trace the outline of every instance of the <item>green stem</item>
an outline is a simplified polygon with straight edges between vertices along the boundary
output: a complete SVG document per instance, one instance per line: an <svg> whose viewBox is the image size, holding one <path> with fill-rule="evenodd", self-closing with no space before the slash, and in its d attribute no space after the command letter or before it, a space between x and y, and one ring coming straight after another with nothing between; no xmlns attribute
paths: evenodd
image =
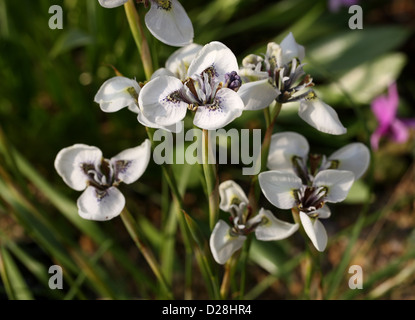
<svg viewBox="0 0 415 320"><path fill-rule="evenodd" d="M235 270L239 256L238 252L234 254L233 254L231 258L226 262L224 274L222 278L222 281L220 289L220 293L221 299L226 300L228 296L230 288L231 280L234 278Z"/></svg>
<svg viewBox="0 0 415 320"><path fill-rule="evenodd" d="M209 131L204 129L203 132L203 169L205 178L207 195L209 204L209 222L210 228L212 231L218 219L219 211L219 196L218 185L217 168L215 164L209 164L209 160L212 157L209 139ZM210 161L213 163L215 161Z"/></svg>
<svg viewBox="0 0 415 320"><path fill-rule="evenodd" d="M251 246L252 238L250 235L245 242L241 256L242 265L241 278L240 282L239 299L242 300L244 299L246 282L246 271L250 248Z"/></svg>
<svg viewBox="0 0 415 320"><path fill-rule="evenodd" d="M270 108L268 107L264 109L264 116L267 129L270 126L271 120Z"/></svg>
<svg viewBox="0 0 415 320"><path fill-rule="evenodd" d="M145 75L148 81L153 73L153 65L151 56L148 44L143 27L142 26L139 15L135 7L133 0L130 0L124 4L126 14L129 25L131 31L142 61Z"/></svg>
<svg viewBox="0 0 415 320"><path fill-rule="evenodd" d="M171 168L168 164L164 164L161 166L165 178L169 186L174 197L178 202L181 208L183 208L183 198L178 188L178 185L174 176L173 172ZM153 138L154 134L154 129L145 126L147 133L153 149L153 151L156 146Z"/></svg>
<svg viewBox="0 0 415 320"><path fill-rule="evenodd" d="M125 207L121 214L122 220L126 228L137 247L143 255L160 284L164 293L168 299L172 299L173 297L171 290L168 285L166 280L162 273L159 265L150 249L145 245L143 240L141 237L141 233L138 229L138 226L136 222L129 211Z"/></svg>
<svg viewBox="0 0 415 320"><path fill-rule="evenodd" d="M276 121L281 110L282 104L277 103L272 111L268 106L264 112L265 118L267 123L269 122L262 142L260 158L258 159L260 168L259 173L264 171L267 167L267 161L271 140L271 139ZM252 177L249 195L249 202L252 208L253 213L258 211L257 205L260 195L260 191L258 187L258 174Z"/></svg>

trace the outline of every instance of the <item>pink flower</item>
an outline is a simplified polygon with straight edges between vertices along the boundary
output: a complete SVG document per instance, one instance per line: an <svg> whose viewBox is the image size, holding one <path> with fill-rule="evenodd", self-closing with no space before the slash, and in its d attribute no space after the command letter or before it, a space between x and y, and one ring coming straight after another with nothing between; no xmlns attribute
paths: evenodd
<svg viewBox="0 0 415 320"><path fill-rule="evenodd" d="M372 101L371 108L379 124L377 128L371 137L371 145L374 150L377 150L379 146L379 142L382 137L388 137L395 142L400 143L406 142L409 136L408 128L415 127L415 119L399 119L397 116L397 111L399 103L399 97L396 82L389 86L388 95L384 95L377 98Z"/></svg>

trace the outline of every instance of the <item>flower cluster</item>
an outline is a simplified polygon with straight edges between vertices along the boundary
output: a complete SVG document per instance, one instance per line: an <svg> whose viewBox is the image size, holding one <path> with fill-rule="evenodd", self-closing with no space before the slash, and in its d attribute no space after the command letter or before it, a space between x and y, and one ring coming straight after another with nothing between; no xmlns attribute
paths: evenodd
<svg viewBox="0 0 415 320"><path fill-rule="evenodd" d="M203 46L193 43L193 27L184 9L177 0L142 0L145 6L152 5L145 17L146 26L156 38L167 44L180 47L167 60L164 67L155 71L147 81L141 82L122 76L113 77L103 83L96 94L94 100L104 112L114 112L127 108L136 115L138 122L144 126L174 132L179 128L178 124L190 113L195 126L205 130L213 130L225 127L245 112L267 108L274 103L281 105L295 102L299 103L298 115L307 123L322 132L337 135L346 133L346 129L341 123L335 110L321 100L313 89L314 85L312 77L304 71L305 48L295 41L293 34L289 33L280 44L271 42L263 55L251 54L245 57L240 66L235 55L224 43L213 41ZM354 181L362 176L369 166L370 156L368 148L361 143L352 143L338 150L329 156L309 154L309 144L303 136L294 132L275 133L270 140L267 164L270 171L261 172L258 177L260 189L268 201L279 209L291 209L298 224L277 219L271 211L260 208L257 212L253 210L258 205L250 202L241 187L232 180L215 183L220 200L218 207L229 215L229 223L221 219L213 221L209 244L212 255L217 263L224 264L242 247L245 240L253 233L259 241L272 241L286 239L302 227L318 251L324 251L328 240L327 233L320 219L330 218L331 212L327 204L345 200ZM135 182L144 172L150 160L151 142L147 140L139 146L122 152L110 159L103 158L102 153L98 148L81 144L76 144L60 151L55 160L55 169L69 187L83 192L77 203L80 216L86 219L102 221L111 219L119 215L125 206L125 198L117 188L121 182L128 184ZM101 5L109 8L131 4L124 0L98 0Z"/></svg>

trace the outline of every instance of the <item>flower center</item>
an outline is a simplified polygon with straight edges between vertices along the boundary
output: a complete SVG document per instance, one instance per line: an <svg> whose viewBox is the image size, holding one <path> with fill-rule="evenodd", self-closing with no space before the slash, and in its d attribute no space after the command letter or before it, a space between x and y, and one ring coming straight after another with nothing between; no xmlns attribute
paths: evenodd
<svg viewBox="0 0 415 320"><path fill-rule="evenodd" d="M312 213L323 207L324 203L324 199L327 193L327 187L315 187L303 186L302 188L296 191L295 196L297 201L297 205L299 210L308 214Z"/></svg>
<svg viewBox="0 0 415 320"><path fill-rule="evenodd" d="M217 92L223 88L228 88L237 91L242 84L242 80L235 71L225 74L225 83L219 80L217 75L213 66L203 71L200 75L195 75L185 80L182 88L169 94L165 99L171 102L176 102L181 101L188 104L188 110L195 111L200 107L204 107L210 110L216 110L220 109L221 98L217 97Z"/></svg>
<svg viewBox="0 0 415 320"><path fill-rule="evenodd" d="M250 55L244 59L243 64L246 68L250 69L254 74L260 72L266 72L269 78L269 82L280 91L280 93L276 100L281 103L296 101L308 96L311 91L313 90L309 89L304 93L295 95L297 93L313 86L312 78L304 72L302 63L296 58L293 59L289 62L283 62L282 49L277 43L268 43L267 51L263 58L255 55Z"/></svg>
<svg viewBox="0 0 415 320"><path fill-rule="evenodd" d="M93 164L89 163L84 163L80 166L88 179L88 184L92 186L101 191L104 191L110 187L118 184L115 178L115 174L114 169L107 159L103 159L98 167Z"/></svg>
<svg viewBox="0 0 415 320"><path fill-rule="evenodd" d="M231 236L241 236L241 235L245 236L254 231L257 226L263 222L262 219L256 219L254 218L250 219L252 214L252 210L251 206L246 204L245 202L242 202L236 198L232 200L232 204L230 210L231 215L229 219L233 226L230 231Z"/></svg>
<svg viewBox="0 0 415 320"><path fill-rule="evenodd" d="M334 161L327 161L325 156L318 154L309 154L307 160L304 158L296 156L293 156L291 160L292 162L293 168L297 176L300 177L304 185L308 185L308 186L312 185L314 178L318 172L322 171L330 168L333 169L337 168Z"/></svg>

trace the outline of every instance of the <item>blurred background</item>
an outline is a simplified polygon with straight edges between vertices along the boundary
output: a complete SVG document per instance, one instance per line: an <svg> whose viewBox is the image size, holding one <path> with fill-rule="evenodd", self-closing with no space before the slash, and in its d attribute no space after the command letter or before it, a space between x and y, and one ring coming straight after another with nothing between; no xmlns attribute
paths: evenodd
<svg viewBox="0 0 415 320"><path fill-rule="evenodd" d="M0 0L0 299L95 299L158 298L152 274L118 218L106 223L85 221L77 216L76 199L81 194L66 187L53 166L55 156L62 148L78 143L98 146L108 158L127 148L139 145L148 135L130 111L122 110L113 114L103 113L93 99L102 83L115 75L113 67L127 77L145 81L143 69L122 8L103 9L96 0L50 0L24 1ZM311 151L328 155L350 142L363 142L370 148L370 138L379 122L371 110L373 100L388 93L389 86L396 82L399 94L398 119L415 119L415 37L415 3L410 0L360 0L363 11L363 30L350 30L348 5L332 10L329 1L285 0L281 1L227 0L180 0L193 23L195 33L194 42L202 45L214 40L223 42L234 52L240 62L249 53L265 53L268 41L280 42L290 31L306 51L304 70L314 78L316 90L324 101L335 108L349 133L342 136L328 136L310 127L297 116L297 105L284 107L276 125L275 132L290 130L303 134L310 142ZM355 184L346 201L333 207L333 217L323 222L328 231L330 242L323 259L325 291L328 299L415 299L415 214L414 210L415 180L415 130L408 129L409 137L399 143L387 136L382 137L378 149L372 151L372 163L366 175ZM167 233L167 226L178 228L169 219L170 196L159 166L153 162L137 183L122 189L127 199L127 205L136 218L150 245L162 262L170 282L175 284L175 298L184 298L182 268L184 251L180 231ZM246 299L295 299L301 297L304 242L298 234L289 239L273 243L252 243L246 286ZM207 232L205 210L207 205L200 180L200 166L176 165L174 169L186 194L185 201L186 210ZM163 66L169 55L177 49L158 42L147 33L156 68ZM264 128L263 112L246 112L230 125L240 128ZM240 166L225 165L219 168L220 180L233 179L248 191L250 177L242 176ZM355 264L362 266L364 273L364 290L350 290L348 286L348 267ZM64 273L64 290L50 290L48 268L54 264L62 266ZM50 5L60 5L63 10L63 29L51 30L48 25ZM195 276L193 299L208 298L203 285ZM271 208L282 220L291 220L290 213ZM140 15L144 16L146 9L138 4ZM262 198L261 206L272 207Z"/></svg>

